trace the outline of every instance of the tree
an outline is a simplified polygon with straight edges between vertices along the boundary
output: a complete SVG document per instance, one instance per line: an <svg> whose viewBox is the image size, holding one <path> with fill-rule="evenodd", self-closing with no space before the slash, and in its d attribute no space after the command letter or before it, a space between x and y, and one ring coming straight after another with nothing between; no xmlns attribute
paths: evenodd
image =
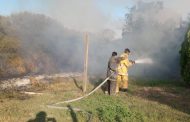
<svg viewBox="0 0 190 122"><path fill-rule="evenodd" d="M179 50L181 47L186 30L186 25L180 26L183 21L179 21L181 17L174 12L164 7L163 2L157 2L153 1L147 2L143 1L139 1L135 6L130 9L126 15L125 25L123 29L123 36L122 41L123 41L119 47L122 48L126 48L126 46L132 50L135 53L134 58L147 57L152 58L154 65L141 65L137 68L133 68L133 72L135 72L135 75L138 75L142 77L150 77L160 79L176 79L180 78L180 57Z"/></svg>
<svg viewBox="0 0 190 122"><path fill-rule="evenodd" d="M18 75L25 73L24 61L23 60L20 56L19 52L20 46L20 41L14 34L14 30L11 25L11 22L5 17L0 17L0 77L10 77Z"/></svg>
<svg viewBox="0 0 190 122"><path fill-rule="evenodd" d="M184 42L182 43L181 52L180 50L181 58L180 62L181 66L181 75L184 81L189 85L190 85L190 25L189 28L185 36Z"/></svg>

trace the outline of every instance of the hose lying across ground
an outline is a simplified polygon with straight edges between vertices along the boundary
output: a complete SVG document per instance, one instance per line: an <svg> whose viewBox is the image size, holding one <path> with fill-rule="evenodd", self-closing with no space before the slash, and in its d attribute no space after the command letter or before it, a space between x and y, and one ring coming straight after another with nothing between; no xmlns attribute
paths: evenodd
<svg viewBox="0 0 190 122"><path fill-rule="evenodd" d="M61 107L56 105L67 103L67 104L73 102L83 99L89 96L95 92L96 91L107 82L114 73L113 73L108 77L103 81L103 82L90 92L87 94L86 94L83 96L73 99L59 102L52 104L46 106L49 108L59 109L70 110L71 112L71 108L69 106L65 107ZM77 108L73 108L72 110L84 112L84 113L88 114L89 118L88 116L88 121L90 121L92 117L92 114L91 113L81 109Z"/></svg>
<svg viewBox="0 0 190 122"><path fill-rule="evenodd" d="M80 100L89 96L97 90L106 82L107 82L107 79L108 81L110 77L107 77L102 83L93 90L87 94L85 94L85 95L78 98L73 99L65 101L55 103L54 105L62 104L65 103L69 103L74 102Z"/></svg>
<svg viewBox="0 0 190 122"><path fill-rule="evenodd" d="M86 94L83 96L73 99L59 102L52 104L46 106L49 108L59 109L70 110L71 112L71 107L67 106L68 107L61 107L56 105L67 103L67 104L70 103L83 99L89 96L99 89L99 88L107 82L114 73L114 71L110 76L105 79L102 83L97 86L97 87L87 94ZM141 59L134 61L137 63L144 63L151 64L153 63L152 59L148 58L144 58L146 59ZM92 117L92 114L84 110L82 110L78 108L73 108L72 110L85 112L85 113L89 115L88 121L90 121Z"/></svg>

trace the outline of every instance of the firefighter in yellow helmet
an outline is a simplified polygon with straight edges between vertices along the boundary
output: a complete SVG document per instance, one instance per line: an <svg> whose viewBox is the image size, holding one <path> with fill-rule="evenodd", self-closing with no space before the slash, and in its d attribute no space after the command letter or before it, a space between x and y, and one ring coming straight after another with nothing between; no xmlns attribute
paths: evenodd
<svg viewBox="0 0 190 122"><path fill-rule="evenodd" d="M117 92L119 92L119 88L120 89L125 92L126 90L127 92L128 86L128 68L134 64L136 63L134 61L130 61L128 58L129 54L130 54L130 50L128 48L126 49L125 50L123 54L121 54L120 59L120 61L118 67L117 83Z"/></svg>

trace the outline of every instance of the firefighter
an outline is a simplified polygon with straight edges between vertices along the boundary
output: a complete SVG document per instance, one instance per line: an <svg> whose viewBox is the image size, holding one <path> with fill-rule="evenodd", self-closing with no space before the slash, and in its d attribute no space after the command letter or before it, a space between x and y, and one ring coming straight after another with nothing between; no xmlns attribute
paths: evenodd
<svg viewBox="0 0 190 122"><path fill-rule="evenodd" d="M116 89L119 91L119 89L122 91L126 92L128 89L128 68L134 64L136 63L133 61L129 61L128 57L130 53L130 50L127 48L125 49L123 54L121 54L120 59L120 61L118 67L117 83Z"/></svg>
<svg viewBox="0 0 190 122"><path fill-rule="evenodd" d="M110 78L107 82L107 89L106 93L109 93L109 95L115 95L116 93L116 88L117 74L117 69L118 65L117 58L117 52L112 52L112 54L108 62L107 75L107 77L111 77Z"/></svg>

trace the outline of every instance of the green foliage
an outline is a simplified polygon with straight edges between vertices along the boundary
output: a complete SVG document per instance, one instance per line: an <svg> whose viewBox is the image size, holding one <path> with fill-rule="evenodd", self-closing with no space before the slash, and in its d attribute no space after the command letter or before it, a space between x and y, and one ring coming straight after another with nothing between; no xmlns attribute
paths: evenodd
<svg viewBox="0 0 190 122"><path fill-rule="evenodd" d="M104 104L106 105L99 107L101 108L97 108L98 114L98 116L101 121L108 122L114 122L114 121L118 122L133 121L133 119L137 120L141 118L138 113L133 112L130 110L125 106L121 104Z"/></svg>
<svg viewBox="0 0 190 122"><path fill-rule="evenodd" d="M172 87L170 85L163 88L158 85L154 88L150 86L140 86L137 84L132 84L135 82L130 82L129 91L133 91L133 94L129 93L127 94L121 93L117 96L112 96L106 95L100 90L88 97L82 100L74 102L69 105L74 109L75 107L93 114L90 122L116 121L129 122L190 122L190 94L188 94L190 90L186 88L181 88L179 89L177 85ZM89 116L86 112L72 111L75 112L71 114L71 111L54 109L51 109L45 106L45 105L62 101L78 97L84 94L75 86L73 82L65 82L73 79L71 78L67 79L61 78L57 78L53 84L48 84L48 88L45 89L40 87L40 91L44 93L48 91L48 94L33 96L24 95L19 91L15 92L9 91L8 93L0 92L0 122L26 122L30 119L34 119L36 115L39 111L44 111L47 113L47 117L53 117L59 122L71 122L72 120L76 120L79 122L86 122ZM33 87L28 90L31 91L39 91L39 87ZM66 108L67 104L61 104L60 106L65 106ZM107 121L104 116L109 116ZM116 119L115 116L118 116L119 119ZM136 82L144 82L140 80ZM90 88L94 88L91 85ZM169 81L172 85L174 84ZM159 95L159 97L154 98Z"/></svg>
<svg viewBox="0 0 190 122"><path fill-rule="evenodd" d="M185 36L185 39L183 43L182 42L181 52L180 50L181 57L180 61L181 67L181 74L183 78L184 81L189 85L190 85L190 25L189 28Z"/></svg>
<svg viewBox="0 0 190 122"><path fill-rule="evenodd" d="M153 87L162 86L166 86L175 87L173 86L181 87L185 85L183 82L180 82L177 80L178 81L174 80L136 80L132 82L133 84L141 86Z"/></svg>

